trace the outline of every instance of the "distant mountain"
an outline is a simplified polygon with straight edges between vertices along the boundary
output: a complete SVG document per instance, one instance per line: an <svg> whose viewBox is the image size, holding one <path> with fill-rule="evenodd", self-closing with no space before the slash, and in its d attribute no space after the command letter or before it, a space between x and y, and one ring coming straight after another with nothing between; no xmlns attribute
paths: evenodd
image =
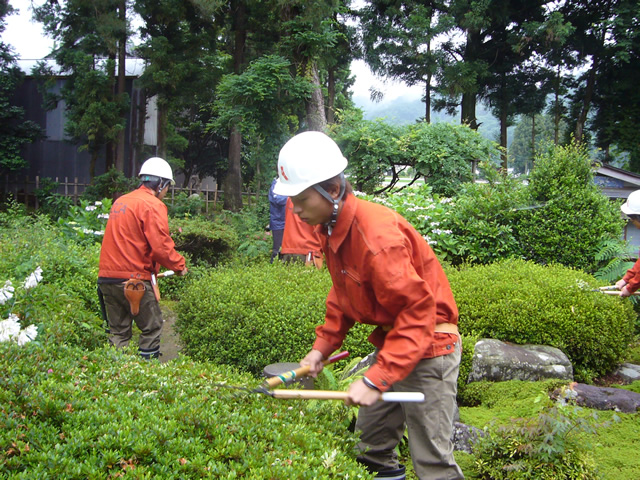
<svg viewBox="0 0 640 480"><path fill-rule="evenodd" d="M364 119L373 120L380 118L384 118L386 122L391 124L404 125L412 123L425 116L425 105L420 98L414 95L404 95L391 100L384 99L380 102L372 102L367 96L354 96L353 100L356 106L364 111ZM500 126L498 121L484 105L478 103L476 115L480 126L478 130L484 137L494 141L499 141ZM443 112L431 111L431 119L432 123L443 122L459 123L461 117L447 115ZM511 127L507 135L512 138Z"/></svg>

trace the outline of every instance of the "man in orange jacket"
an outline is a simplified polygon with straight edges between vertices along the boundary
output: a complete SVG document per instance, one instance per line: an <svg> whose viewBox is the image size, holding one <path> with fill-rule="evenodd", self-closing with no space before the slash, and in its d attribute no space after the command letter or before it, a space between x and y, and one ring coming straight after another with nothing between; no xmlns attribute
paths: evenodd
<svg viewBox="0 0 640 480"><path fill-rule="evenodd" d="M634 294L640 287L640 258L634 264L615 285L621 292L620 297L628 297ZM631 222L636 228L640 228L640 189L630 193L627 200L620 208L622 212Z"/></svg>
<svg viewBox="0 0 640 480"><path fill-rule="evenodd" d="M380 478L404 479L404 467L398 463L395 448L403 436L405 425L408 429L410 450L415 472L421 480L464 478L453 456L452 433L461 348L457 327L458 310L445 273L425 239L405 220L391 209L355 198L344 176L347 161L334 141L321 132L304 132L290 139L280 151L278 166L279 180L274 190L279 194L291 196L295 212L303 222L316 227L333 284L327 298L324 324L317 327L314 347L299 363L312 367L310 373L315 376L323 369L322 361L340 347L349 329L358 322L377 326L368 340L376 347L376 361L362 377L350 385L346 403L360 406L356 427L361 433L358 459ZM381 392L389 390L423 392L426 402L404 404L380 402Z"/></svg>
<svg viewBox="0 0 640 480"><path fill-rule="evenodd" d="M175 250L175 245L169 234L167 208L162 201L173 181L172 169L165 160L153 156L142 165L139 176L142 182L139 188L118 198L112 205L103 240L99 262L98 291L104 304L110 335L109 340L116 348L128 345L132 335L132 325L134 321L141 331L139 342L139 353L144 359L158 358L160 354L160 339L163 322L161 311L151 281L157 274L161 265L183 276L187 273L184 257ZM139 280L143 294L139 304L139 311L135 313L125 295L125 282L130 279Z"/></svg>
<svg viewBox="0 0 640 480"><path fill-rule="evenodd" d="M290 198L287 198L285 209L285 224L280 253L283 261L298 261L321 268L323 264L323 259L321 249L320 240L316 234L313 227L301 221L299 217L295 214L293 204Z"/></svg>

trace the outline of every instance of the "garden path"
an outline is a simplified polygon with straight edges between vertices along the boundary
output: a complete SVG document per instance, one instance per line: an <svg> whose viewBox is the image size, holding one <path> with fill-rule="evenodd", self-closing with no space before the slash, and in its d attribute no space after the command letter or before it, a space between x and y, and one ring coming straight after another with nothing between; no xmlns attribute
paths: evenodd
<svg viewBox="0 0 640 480"><path fill-rule="evenodd" d="M161 308L164 322L161 339L161 353L160 362L164 363L176 358L180 354L181 347L178 334L175 330L176 313L168 306L161 303Z"/></svg>

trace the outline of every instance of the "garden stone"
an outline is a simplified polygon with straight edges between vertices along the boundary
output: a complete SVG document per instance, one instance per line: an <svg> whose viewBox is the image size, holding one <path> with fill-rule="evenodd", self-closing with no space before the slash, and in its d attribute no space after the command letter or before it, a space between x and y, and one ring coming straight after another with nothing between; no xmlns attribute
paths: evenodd
<svg viewBox="0 0 640 480"><path fill-rule="evenodd" d="M599 410L612 410L625 413L636 413L640 408L640 394L619 388L599 387L578 383L571 383L568 390L563 391L564 396L575 400L578 405Z"/></svg>
<svg viewBox="0 0 640 480"><path fill-rule="evenodd" d="M632 382L640 380L640 365L636 365L628 363L622 363L614 373L614 375L618 377L626 384L632 383Z"/></svg>
<svg viewBox="0 0 640 480"><path fill-rule="evenodd" d="M506 381L510 380L539 381L547 379L573 380L572 364L564 353L558 349L550 346L538 345L516 345L493 339L481 339L476 343L472 363L472 368L468 378L468 382L483 381Z"/></svg>
<svg viewBox="0 0 640 480"><path fill-rule="evenodd" d="M453 430L451 439L455 451L460 451L471 454L472 452L472 445L476 442L478 438L484 435L483 430L456 421L453 426Z"/></svg>

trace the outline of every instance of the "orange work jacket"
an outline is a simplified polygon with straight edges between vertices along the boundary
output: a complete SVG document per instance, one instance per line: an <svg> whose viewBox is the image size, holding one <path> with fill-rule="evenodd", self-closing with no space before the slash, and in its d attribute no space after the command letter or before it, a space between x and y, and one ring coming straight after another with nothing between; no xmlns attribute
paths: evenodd
<svg viewBox="0 0 640 480"><path fill-rule="evenodd" d="M185 269L185 258L175 250L175 245L169 233L167 207L150 189L142 186L140 188L120 197L113 203L107 223L101 249L99 264L99 277L128 279L135 278L150 280L152 273L158 273L160 265L177 272Z"/></svg>
<svg viewBox="0 0 640 480"><path fill-rule="evenodd" d="M322 257L320 240L316 234L313 227L302 221L297 214L293 213L293 203L288 197L285 208L285 224L280 252L281 254L298 255L302 255L306 256L309 252L313 252L314 257Z"/></svg>
<svg viewBox="0 0 640 480"><path fill-rule="evenodd" d="M325 226L316 226L333 284L327 298L325 323L316 329L316 340L313 347L327 357L340 347L349 329L357 322L377 326L368 339L379 350L376 362L365 374L382 392L388 390L392 384L405 378L420 360L453 353L458 338L456 334L434 332L437 323L458 323L458 310L447 278L437 258L425 239L401 216L389 208L359 199L350 194L345 199L330 237Z"/></svg>
<svg viewBox="0 0 640 480"><path fill-rule="evenodd" d="M626 274L623 276L623 280L627 283L627 288L631 294L635 292L640 288L640 258L635 263L631 269L627 270Z"/></svg>

